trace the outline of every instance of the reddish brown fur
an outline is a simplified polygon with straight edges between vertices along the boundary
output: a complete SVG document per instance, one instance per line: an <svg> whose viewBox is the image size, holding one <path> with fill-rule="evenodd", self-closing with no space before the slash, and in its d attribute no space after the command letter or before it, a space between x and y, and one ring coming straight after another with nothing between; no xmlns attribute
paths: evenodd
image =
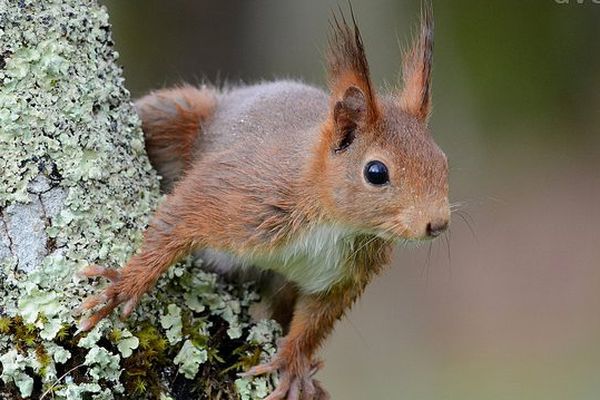
<svg viewBox="0 0 600 400"><path fill-rule="evenodd" d="M200 131L201 124L213 114L216 104L214 90L205 87L199 88L188 85L155 91L136 101L136 109L140 117L145 138L146 149L151 162L163 178L163 189L167 191L182 172L191 166L193 145Z"/></svg>
<svg viewBox="0 0 600 400"><path fill-rule="evenodd" d="M379 98L373 91L361 36L352 16L352 27L343 19L334 19L329 56L330 108L319 129L319 139L309 148L299 150L310 155L301 168L289 163L282 151L289 143L279 143L276 136L259 148L247 140L243 144L250 152L251 159L243 158L235 147L195 157L194 146L203 147L194 141L215 110L216 101L213 91L186 87L156 92L137 102L147 140L148 151L153 163L169 184L182 177L156 212L145 234L142 247L120 272L93 267L85 271L88 276L104 276L114 281L102 294L88 299L82 307L88 309L103 303L103 308L82 324L82 329L89 329L121 303L126 302L124 314L130 313L139 299L174 262L196 248L209 248L236 254L270 254L316 226L334 224L350 227L361 233L353 238L355 251L343 261L344 278L319 293L303 292L289 283L273 310L279 320L286 321L286 309L296 302L288 333L272 363L253 368L249 374L280 371L281 384L267 400L294 398L300 388L311 396L325 398L322 389L312 380L315 364L313 356L336 322L361 294L369 281L389 260L391 247L384 237L424 238L429 220L448 218L447 160L429 134L426 123L430 108L431 20L427 12L423 20L422 36L405 60L405 88L399 102L394 98ZM390 184L384 187L369 186L361 173L365 160L384 160L390 169ZM353 142L348 149L340 147L343 142Z"/></svg>
<svg viewBox="0 0 600 400"><path fill-rule="evenodd" d="M418 34L414 44L405 52L403 59L403 75L404 87L399 99L401 108L421 120L425 121L428 119L431 109L431 80L433 45L433 35L434 25L431 4L427 3L422 10L421 23Z"/></svg>
<svg viewBox="0 0 600 400"><path fill-rule="evenodd" d="M362 37L355 20L354 14L352 12L352 28L347 22L344 16L341 12L341 21L334 15L332 22L332 33L330 37L328 57L329 84L332 94L333 104L341 99L348 88L354 86L360 89L366 95L367 121L374 122L378 117L379 113L377 107L376 97L372 85Z"/></svg>

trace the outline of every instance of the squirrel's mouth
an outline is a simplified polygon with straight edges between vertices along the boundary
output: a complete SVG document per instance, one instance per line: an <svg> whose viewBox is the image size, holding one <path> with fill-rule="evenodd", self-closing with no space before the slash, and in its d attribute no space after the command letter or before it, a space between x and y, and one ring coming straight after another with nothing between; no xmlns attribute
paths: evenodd
<svg viewBox="0 0 600 400"><path fill-rule="evenodd" d="M411 217L413 218L400 217L394 220L388 221L380 226L374 234L387 241L402 242L418 242L432 240L443 234L447 229L449 225L449 212L446 216L441 212L442 216L426 216L419 213L419 218Z"/></svg>

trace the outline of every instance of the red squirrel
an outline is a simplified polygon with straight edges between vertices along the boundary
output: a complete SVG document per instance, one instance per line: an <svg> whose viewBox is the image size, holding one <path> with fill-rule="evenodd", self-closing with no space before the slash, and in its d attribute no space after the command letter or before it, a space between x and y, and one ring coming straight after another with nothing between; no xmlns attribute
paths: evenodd
<svg viewBox="0 0 600 400"><path fill-rule="evenodd" d="M223 272L253 268L277 272L283 287L273 299L273 311L287 313L291 319L275 356L269 363L252 367L247 376L279 372L279 385L266 399L327 399L327 394L313 376L322 363L315 361L315 353L336 323L361 294L369 281L389 262L392 245L399 240L421 240L435 238L447 228L450 217L448 197L448 163L445 155L432 138L428 126L431 104L433 21L430 6L425 6L415 42L403 55L403 87L388 94L376 94L370 76L363 43L355 18L333 17L327 60L329 82L327 91L296 81L282 80L224 89L184 86L154 91L136 102L151 162L163 178L162 189L169 193L154 215L145 233L141 248L120 271L92 265L83 271L87 277L106 277L112 282L98 295L85 299L82 309L101 308L81 323L81 329L88 330L123 303L123 316L130 315L140 298L172 264L194 251L203 250L205 259Z"/></svg>

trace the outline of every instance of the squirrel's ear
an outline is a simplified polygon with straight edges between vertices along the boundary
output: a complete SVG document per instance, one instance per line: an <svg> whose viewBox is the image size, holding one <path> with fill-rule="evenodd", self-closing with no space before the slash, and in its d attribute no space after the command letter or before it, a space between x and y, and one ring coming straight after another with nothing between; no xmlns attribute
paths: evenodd
<svg viewBox="0 0 600 400"><path fill-rule="evenodd" d="M366 117L366 98L363 92L358 88L354 86L350 86L345 92L342 99L336 102L333 111L333 117L335 122L336 128L343 130L357 126Z"/></svg>
<svg viewBox="0 0 600 400"><path fill-rule="evenodd" d="M367 60L361 35L356 23L352 8L350 7L352 26L347 23L342 11L339 18L334 14L331 21L332 30L329 40L329 49L327 58L328 66L329 84L331 92L331 102L335 120L336 110L343 111L343 115L354 113L349 111L360 103L360 110L364 116L366 122L374 122L378 116L378 112L375 95L372 88Z"/></svg>
<svg viewBox="0 0 600 400"><path fill-rule="evenodd" d="M333 107L334 135L334 151L337 153L346 149L353 141L355 137L356 128L360 123L364 122L367 115L367 101L364 93L357 87L351 85L345 92L341 100L337 101Z"/></svg>
<svg viewBox="0 0 600 400"><path fill-rule="evenodd" d="M418 35L410 49L406 50L403 56L403 69L402 73L404 86L399 99L401 108L408 113L413 115L422 121L426 122L429 116L431 109L431 79L433 48L434 25L432 7L430 1L425 1L421 13L421 21Z"/></svg>

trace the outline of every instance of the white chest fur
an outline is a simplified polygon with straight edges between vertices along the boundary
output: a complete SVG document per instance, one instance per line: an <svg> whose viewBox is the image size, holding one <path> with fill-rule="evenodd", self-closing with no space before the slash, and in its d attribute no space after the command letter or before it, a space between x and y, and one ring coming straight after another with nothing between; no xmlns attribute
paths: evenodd
<svg viewBox="0 0 600 400"><path fill-rule="evenodd" d="M317 293L327 289L344 277L344 274L348 273L345 261L353 250L353 231L334 226L324 225L312 229L308 231L298 239L268 254L253 254L248 261L260 268L273 270L282 274L288 279L296 283L305 293Z"/></svg>

